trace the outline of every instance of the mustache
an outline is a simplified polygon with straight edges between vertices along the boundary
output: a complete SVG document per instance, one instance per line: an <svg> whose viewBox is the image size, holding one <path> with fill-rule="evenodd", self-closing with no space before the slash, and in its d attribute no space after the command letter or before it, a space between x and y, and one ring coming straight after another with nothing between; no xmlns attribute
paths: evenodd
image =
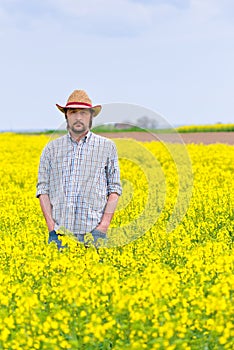
<svg viewBox="0 0 234 350"><path fill-rule="evenodd" d="M78 125L79 124L84 125L84 123L80 121L76 121L76 122L72 124L74 125Z"/></svg>

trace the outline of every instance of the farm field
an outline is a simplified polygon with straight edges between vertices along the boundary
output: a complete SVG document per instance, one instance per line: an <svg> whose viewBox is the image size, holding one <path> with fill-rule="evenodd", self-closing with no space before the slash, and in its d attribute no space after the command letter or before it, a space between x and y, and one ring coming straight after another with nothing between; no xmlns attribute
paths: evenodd
<svg viewBox="0 0 234 350"><path fill-rule="evenodd" d="M119 151L123 193L112 225L115 230L125 229L131 239L129 244L120 243L109 248L103 247L97 251L92 245L87 249L70 237L64 237L65 250L58 251L54 244L47 245L48 234L38 201L35 197L38 165L41 152L50 138L45 135L20 135L4 132L0 136L1 154L0 177L1 181L0 194L0 259L1 263L0 280L0 349L15 350L105 349L126 350L158 349L163 350L212 350L233 349L234 327L234 165L234 145L218 143L206 145L201 143L167 145L166 143L153 141L130 143L128 148L125 141L115 140ZM174 227L169 225L173 216Z"/></svg>
<svg viewBox="0 0 234 350"><path fill-rule="evenodd" d="M112 138L117 138L121 137L126 138L132 138L136 140L146 142L160 140L164 141L177 142L179 138L180 143L191 144L189 143L198 144L205 144L203 145L221 143L223 144L234 145L234 132L227 132L223 131L215 132L216 131L208 132L194 132L184 133L162 134L158 135L153 133L145 132L119 132L117 133L98 133L101 135Z"/></svg>

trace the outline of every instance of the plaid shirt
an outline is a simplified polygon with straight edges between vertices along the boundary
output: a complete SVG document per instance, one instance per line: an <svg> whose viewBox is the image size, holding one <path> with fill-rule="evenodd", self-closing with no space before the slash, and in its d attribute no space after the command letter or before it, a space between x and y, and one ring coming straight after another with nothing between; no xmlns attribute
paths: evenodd
<svg viewBox="0 0 234 350"><path fill-rule="evenodd" d="M122 191L120 181L120 177L116 147L113 141L95 134L89 131L85 137L78 142L72 139L69 133L50 142L44 149L41 156L38 176L37 191L37 198L42 194L48 194L52 207L52 216L55 222L55 230L63 227L76 235L90 232L100 223L107 201L108 197L111 193L115 192L121 195Z"/></svg>

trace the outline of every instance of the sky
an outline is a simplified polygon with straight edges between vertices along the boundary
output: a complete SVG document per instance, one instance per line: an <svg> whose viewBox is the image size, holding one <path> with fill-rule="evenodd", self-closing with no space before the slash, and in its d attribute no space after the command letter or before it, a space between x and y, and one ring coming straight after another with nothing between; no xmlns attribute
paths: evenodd
<svg viewBox="0 0 234 350"><path fill-rule="evenodd" d="M56 129L65 119L56 107L56 103L64 105L72 91L76 89L84 89L92 100L93 104L141 106L162 116L171 126L197 124L234 123L234 0L48 0L0 0L0 34L1 54L0 75L1 109L0 130L33 130ZM111 122L122 121L118 113L109 116Z"/></svg>

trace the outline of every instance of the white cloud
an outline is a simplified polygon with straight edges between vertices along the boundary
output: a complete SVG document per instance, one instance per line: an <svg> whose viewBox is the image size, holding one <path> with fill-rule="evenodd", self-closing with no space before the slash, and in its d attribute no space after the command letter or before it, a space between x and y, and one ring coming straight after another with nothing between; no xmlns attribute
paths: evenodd
<svg viewBox="0 0 234 350"><path fill-rule="evenodd" d="M2 112L6 123L12 118L12 126L22 127L23 117L29 127L41 127L58 118L54 105L55 101L62 103L74 88L86 88L98 103L120 102L141 103L174 118L184 116L194 118L195 122L201 122L206 114L219 120L219 115L228 116L233 115L232 92L234 88L233 49L234 30L233 11L234 2L227 0L193 0L189 1L169 0L146 1L140 0L115 0L83 1L75 0L0 0L1 65L0 70L2 99L11 104L12 89L17 92L18 99L16 112L13 107ZM28 95L28 110L24 107L25 95ZM32 119L30 109L34 114L36 119ZM34 96L40 96L40 104ZM22 115L22 122L16 115Z"/></svg>
<svg viewBox="0 0 234 350"><path fill-rule="evenodd" d="M13 23L13 20L10 14L11 13L8 13L5 9L0 7L0 31L1 35L6 28L10 28Z"/></svg>
<svg viewBox="0 0 234 350"><path fill-rule="evenodd" d="M135 4L128 0L118 0L120 1L112 0L88 0L84 1L68 0L49 0L55 7L59 8L63 13L67 13L73 16L81 17L84 16L92 16L102 17L106 15L112 16L126 16L129 18L140 19L140 15L144 16L146 15L148 16L147 6L141 3Z"/></svg>
<svg viewBox="0 0 234 350"><path fill-rule="evenodd" d="M146 1L140 0L88 0L84 1L72 0L33 0L29 2L25 0L0 0L0 18L3 18L0 25L2 29L16 28L19 30L39 28L40 25L42 29L47 27L52 28L51 22L57 29L59 28L65 32L71 32L96 37L118 37L123 38L130 37L138 37L143 36L150 39L171 41L176 39L181 40L192 40L198 38L215 37L216 34L221 37L227 35L232 37L233 21L231 13L234 13L234 2L230 0L157 0L150 0Z"/></svg>
<svg viewBox="0 0 234 350"><path fill-rule="evenodd" d="M233 0L221 0L223 1L217 0L190 0L190 8L193 14L198 17L206 19L221 18L229 13L233 13L234 5Z"/></svg>
<svg viewBox="0 0 234 350"><path fill-rule="evenodd" d="M88 0L84 1L70 0L32 0L29 2L25 0L0 0L0 12L4 14L12 28L22 29L30 27L34 21L41 21L49 19L55 19L65 28L70 27L78 32L90 35L109 36L133 36L145 31L152 23L152 17L150 8L140 3L135 3L125 0ZM0 25L2 28L7 26L7 21Z"/></svg>
<svg viewBox="0 0 234 350"><path fill-rule="evenodd" d="M89 0L80 2L72 0L64 1L66 0L50 0L60 13L62 15L66 18L68 22L76 28L79 28L79 31L88 34L106 36L129 36L136 35L145 30L152 24L152 17L150 9L143 4L135 4L126 0L121 0L117 1L113 0Z"/></svg>

